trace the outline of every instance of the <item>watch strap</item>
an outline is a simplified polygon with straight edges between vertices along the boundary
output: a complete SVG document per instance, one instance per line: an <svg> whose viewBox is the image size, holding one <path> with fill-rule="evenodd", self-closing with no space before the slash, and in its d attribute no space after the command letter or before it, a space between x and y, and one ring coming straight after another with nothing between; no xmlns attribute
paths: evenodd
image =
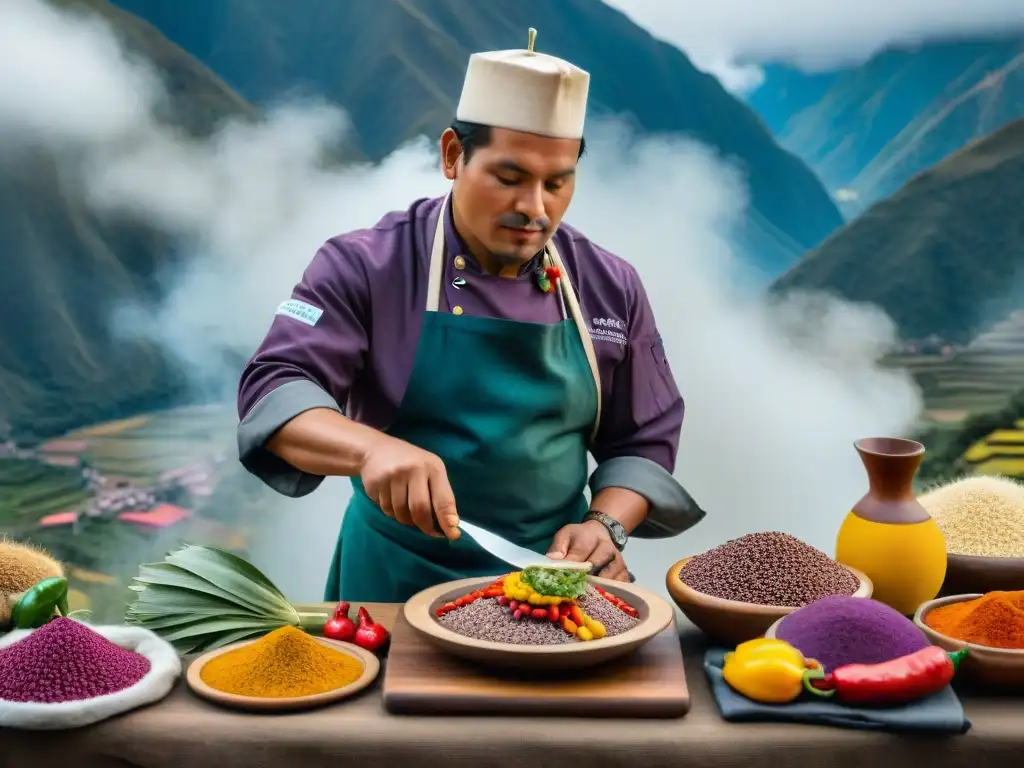
<svg viewBox="0 0 1024 768"><path fill-rule="evenodd" d="M620 552L623 550L628 540L628 535L620 522L614 518L598 510L590 510L584 520L593 520L599 522L607 528L616 547Z"/></svg>

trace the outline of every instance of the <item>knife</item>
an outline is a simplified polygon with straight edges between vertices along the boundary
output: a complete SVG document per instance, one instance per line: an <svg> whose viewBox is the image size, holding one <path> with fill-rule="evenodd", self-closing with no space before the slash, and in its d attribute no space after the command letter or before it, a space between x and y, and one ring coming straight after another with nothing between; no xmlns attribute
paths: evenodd
<svg viewBox="0 0 1024 768"><path fill-rule="evenodd" d="M531 566L542 566L562 568L575 568L591 570L593 566L589 563L582 563L552 559L515 544L485 529L461 519L458 526L462 532L469 535L473 539L485 550L497 558L517 568L522 569Z"/></svg>
<svg viewBox="0 0 1024 768"><path fill-rule="evenodd" d="M574 561L556 560L536 553L513 543L485 529L461 519L459 525L460 530L467 534L472 538L484 549L497 558L519 569L523 569L532 565L539 565L560 568L576 568L589 570L593 575L597 568L588 562L579 563ZM629 582L636 582L635 577L632 572L628 572Z"/></svg>

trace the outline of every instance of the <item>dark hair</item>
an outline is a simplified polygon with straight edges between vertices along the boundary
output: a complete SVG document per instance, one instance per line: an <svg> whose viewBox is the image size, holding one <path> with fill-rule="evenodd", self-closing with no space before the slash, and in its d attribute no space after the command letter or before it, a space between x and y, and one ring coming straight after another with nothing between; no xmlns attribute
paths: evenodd
<svg viewBox="0 0 1024 768"><path fill-rule="evenodd" d="M468 164L475 149L487 147L491 141L492 126L476 123L456 120L452 122L450 127L458 138L463 150L464 161ZM586 147L585 139L581 137L578 159L584 155Z"/></svg>

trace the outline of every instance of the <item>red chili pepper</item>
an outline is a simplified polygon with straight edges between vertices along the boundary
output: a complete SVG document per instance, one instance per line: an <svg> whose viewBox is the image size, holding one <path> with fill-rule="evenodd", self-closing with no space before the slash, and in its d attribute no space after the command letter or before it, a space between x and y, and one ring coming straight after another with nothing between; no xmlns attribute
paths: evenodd
<svg viewBox="0 0 1024 768"><path fill-rule="evenodd" d="M338 603L334 611L332 618L326 622L323 631L323 636L329 639L347 642L352 642L356 632L356 626L349 616L350 604L344 601Z"/></svg>
<svg viewBox="0 0 1024 768"><path fill-rule="evenodd" d="M373 620L365 607L360 607L358 611L358 625L354 638L354 643L369 651L377 651L389 640L389 633L384 627Z"/></svg>
<svg viewBox="0 0 1024 768"><path fill-rule="evenodd" d="M923 698L939 692L950 683L961 661L967 653L966 648L951 654L937 646L929 646L917 652L879 664L852 664L839 667L827 675L820 667L804 672L804 686L807 691L821 697L835 696L842 703L858 705L894 705Z"/></svg>
<svg viewBox="0 0 1024 768"><path fill-rule="evenodd" d="M436 615L440 617L460 607L451 602L444 605L437 609Z"/></svg>

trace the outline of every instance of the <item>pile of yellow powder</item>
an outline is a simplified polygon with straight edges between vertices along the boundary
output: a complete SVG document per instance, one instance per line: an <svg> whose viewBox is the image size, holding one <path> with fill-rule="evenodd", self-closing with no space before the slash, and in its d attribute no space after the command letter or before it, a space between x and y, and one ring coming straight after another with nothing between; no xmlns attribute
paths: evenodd
<svg viewBox="0 0 1024 768"><path fill-rule="evenodd" d="M1024 557L1024 485L1008 479L988 476L977 476L965 478L937 488L920 497L919 501L936 521L945 536L948 552L952 554L991 557Z"/></svg>

